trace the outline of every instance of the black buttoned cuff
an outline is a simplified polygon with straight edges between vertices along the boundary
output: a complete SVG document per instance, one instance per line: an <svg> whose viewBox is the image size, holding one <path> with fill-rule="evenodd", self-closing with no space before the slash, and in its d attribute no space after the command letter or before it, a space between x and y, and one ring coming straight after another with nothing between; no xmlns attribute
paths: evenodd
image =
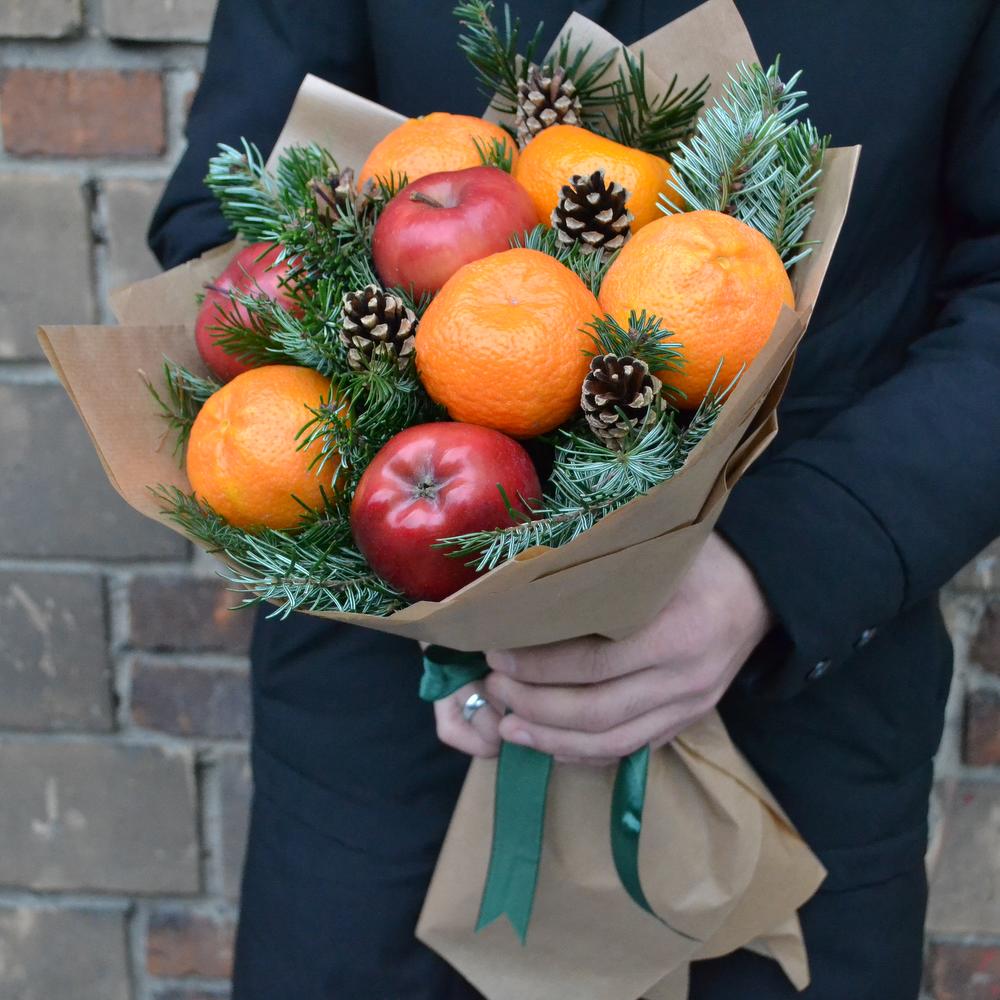
<svg viewBox="0 0 1000 1000"><path fill-rule="evenodd" d="M894 545L874 515L846 489L821 470L799 460L779 458L762 464L737 484L721 516L718 529L753 571L778 624L747 662L738 681L747 691L767 697L790 697L806 685L818 682L874 637L878 625L897 615L903 602L905 575Z"/></svg>

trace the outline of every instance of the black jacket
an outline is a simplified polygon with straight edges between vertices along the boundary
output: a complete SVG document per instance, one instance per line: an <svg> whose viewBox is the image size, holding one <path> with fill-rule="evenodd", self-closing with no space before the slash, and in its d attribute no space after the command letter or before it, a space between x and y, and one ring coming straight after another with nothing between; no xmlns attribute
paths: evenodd
<svg viewBox="0 0 1000 1000"><path fill-rule="evenodd" d="M781 625L721 706L734 737L838 878L872 880L913 863L922 853L927 795L950 677L951 651L937 607L937 588L1000 531L1000 12L993 1L850 0L807 5L795 0L744 0L739 5L763 61L781 53L783 68L803 68L812 119L840 145L863 144L860 170L848 219L780 412L780 437L734 492L719 526L756 574ZM216 143L249 137L266 150L273 143L304 73L316 73L411 116L437 109L477 113L485 106L454 43L452 0L343 2L329 0L221 0L204 78L190 114L187 149L152 223L151 244L164 265L173 265L227 239L227 230L201 180ZM690 0L518 1L510 5L530 25L544 17L548 41L574 6L629 43L695 5Z"/></svg>

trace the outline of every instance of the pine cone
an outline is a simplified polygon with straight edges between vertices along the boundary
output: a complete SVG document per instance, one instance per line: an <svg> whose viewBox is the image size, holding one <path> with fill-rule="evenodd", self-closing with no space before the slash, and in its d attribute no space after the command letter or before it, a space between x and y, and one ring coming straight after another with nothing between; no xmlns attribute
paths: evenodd
<svg viewBox="0 0 1000 1000"><path fill-rule="evenodd" d="M355 184L355 173L352 168L347 167L329 175L326 179L313 181L312 188L320 215L329 218L335 218L353 206L358 215L364 215L372 203L373 181L369 178L359 191Z"/></svg>
<svg viewBox="0 0 1000 1000"><path fill-rule="evenodd" d="M623 438L641 426L660 391L661 383L644 362L633 357L608 354L592 358L589 372L584 381L581 398L581 405L588 424L595 436L609 447L618 448Z"/></svg>
<svg viewBox="0 0 1000 1000"><path fill-rule="evenodd" d="M403 371L409 363L413 351L416 320L414 312L397 296L383 291L375 285L368 285L364 289L346 294L343 301L341 340L348 353L348 363L353 370L360 370L369 367L372 361L381 358L396 359L399 368Z"/></svg>
<svg viewBox="0 0 1000 1000"><path fill-rule="evenodd" d="M551 223L561 242L567 244L577 243L590 253L599 250L613 251L620 248L630 236L633 216L627 207L628 192L617 182L606 183L603 169L588 175L575 175L561 190L559 200L551 216Z"/></svg>
<svg viewBox="0 0 1000 1000"><path fill-rule="evenodd" d="M517 90L518 96L515 120L519 145L523 147L538 133L549 126L557 124L580 125L582 116L582 104L572 80L567 77L564 67L550 70L530 63L526 72L518 81Z"/></svg>

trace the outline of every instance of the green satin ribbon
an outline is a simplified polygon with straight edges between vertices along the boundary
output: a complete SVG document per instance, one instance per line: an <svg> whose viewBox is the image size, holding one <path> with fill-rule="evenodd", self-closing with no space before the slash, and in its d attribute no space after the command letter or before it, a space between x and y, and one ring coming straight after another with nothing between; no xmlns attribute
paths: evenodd
<svg viewBox="0 0 1000 1000"><path fill-rule="evenodd" d="M536 891L543 838L546 801L553 760L551 756L520 745L504 742L500 751L496 777L493 840L476 930L480 930L505 914L524 945ZM643 817L650 752L648 746L620 761L612 796L610 834L614 864L624 889L636 904L677 934L693 941L698 940L664 922L653 910L642 889L639 873L639 843ZM424 670L419 693L425 701L438 701L490 672L483 654L463 652L431 645L424 651Z"/></svg>
<svg viewBox="0 0 1000 1000"><path fill-rule="evenodd" d="M496 779L493 839L489 864L476 928L477 932L505 914L521 941L525 945L536 890L542 846L547 793L553 760L551 756L517 744L504 742L500 751Z"/></svg>
<svg viewBox="0 0 1000 1000"><path fill-rule="evenodd" d="M431 702L443 699L468 684L481 679L490 672L482 652L465 652L431 644L425 650L423 656L423 675L421 680L419 694L423 700Z"/></svg>
<svg viewBox="0 0 1000 1000"><path fill-rule="evenodd" d="M618 768L612 795L610 834L613 859L621 883L634 902L670 930L690 941L699 940L669 924L654 911L642 888L639 871L639 846L645 801L650 755L650 749L648 745L621 760Z"/></svg>
<svg viewBox="0 0 1000 1000"><path fill-rule="evenodd" d="M639 873L639 841L641 830L650 750L647 745L619 762L612 797L610 834L613 858L620 881L634 902L647 912L656 916L642 889Z"/></svg>

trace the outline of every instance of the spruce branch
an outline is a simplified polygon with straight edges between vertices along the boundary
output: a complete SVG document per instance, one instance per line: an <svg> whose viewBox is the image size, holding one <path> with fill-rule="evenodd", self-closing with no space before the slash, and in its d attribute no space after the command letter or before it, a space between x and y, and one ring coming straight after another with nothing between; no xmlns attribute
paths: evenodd
<svg viewBox="0 0 1000 1000"><path fill-rule="evenodd" d="M211 158L205 183L217 198L223 215L237 233L249 242L278 242L284 227L285 211L276 182L267 171L264 158L255 144L242 139L242 150L220 143L218 154Z"/></svg>
<svg viewBox="0 0 1000 1000"><path fill-rule="evenodd" d="M649 97L644 52L637 57L623 46L624 65L620 69L612 89L613 121L605 116L606 130L610 137L627 146L644 150L664 158L670 158L680 143L691 138L697 116L704 104L704 99L709 87L709 79L707 75L691 88L677 88L677 75L673 77L665 93Z"/></svg>
<svg viewBox="0 0 1000 1000"><path fill-rule="evenodd" d="M322 468L333 461L343 478L342 487L345 496L352 496L358 480L377 453L393 436L410 426L443 418L443 413L429 400L411 365L401 373L395 361L379 358L360 371L345 370L338 374L332 396L310 411L310 418L298 434L298 449L306 449L320 444L314 467Z"/></svg>
<svg viewBox="0 0 1000 1000"><path fill-rule="evenodd" d="M558 432L554 440L555 452L553 469L545 496L537 502L528 500L529 516L507 504L514 524L505 527L443 538L436 544L451 556L462 559L479 570L490 569L532 547L541 545L554 547L568 543L608 515L673 476L682 468L688 452L683 451L684 432L672 407L661 405L651 408L645 424L617 444L615 450L595 439L584 425ZM703 418L714 422L718 409L713 414L706 411Z"/></svg>
<svg viewBox="0 0 1000 1000"><path fill-rule="evenodd" d="M458 45L474 69L481 92L490 100L494 109L505 114L513 114L516 108L518 81L525 66L535 61L540 44L543 25L539 24L534 33L522 46L522 32L520 18L512 18L508 4L504 6L504 29L502 33L493 20L494 1L490 0L470 0L456 6L453 12L463 30L458 39Z"/></svg>
<svg viewBox="0 0 1000 1000"><path fill-rule="evenodd" d="M723 405L734 389L743 373L744 368L740 369L728 385L717 389L716 386L723 363L720 359L704 397L695 411L681 429L678 447L678 457L682 465L697 445L704 439L715 424L721 411Z"/></svg>
<svg viewBox="0 0 1000 1000"><path fill-rule="evenodd" d="M779 175L774 185L763 194L756 214L751 223L769 238L788 268L811 252L811 245L802 241L804 234L815 213L815 197L818 191L823 159L831 136L821 136L810 121L795 123L779 144Z"/></svg>
<svg viewBox="0 0 1000 1000"><path fill-rule="evenodd" d="M591 356L611 354L619 357L630 356L645 363L651 372L658 374L661 379L666 372L683 370L683 358L682 345L674 339L675 335L664 327L660 319L644 310L640 314L633 310L629 315L627 327L621 325L611 316L597 317L588 326L588 332L594 344L594 351L587 353ZM681 391L667 386L666 391L676 396L682 396Z"/></svg>
<svg viewBox="0 0 1000 1000"><path fill-rule="evenodd" d="M811 251L802 239L813 213L813 205L828 137L821 137L811 123L798 120L805 107L805 91L796 88L801 72L784 82L780 79L778 60L766 70L741 64L721 95L701 118L691 139L680 143L672 162L673 176L669 184L684 198L684 210L709 209L728 213L764 233L776 248L788 268ZM668 213L680 211L661 195L661 210Z"/></svg>
<svg viewBox="0 0 1000 1000"><path fill-rule="evenodd" d="M163 418L167 423L167 432L174 436L173 454L182 462L183 451L195 419L205 401L220 388L221 384L213 379L197 376L175 362L165 358L163 372L166 395L161 394L145 374L140 373L148 390L159 407Z"/></svg>
<svg viewBox="0 0 1000 1000"><path fill-rule="evenodd" d="M491 107L502 114L514 115L518 102L518 84L530 65L539 64L547 76L562 68L574 85L585 112L590 112L609 101L612 82L604 79L614 59L614 50L603 54L586 65L591 49L590 45L574 46L569 33L560 37L552 57L542 63L539 53L544 24L539 23L530 37L523 33L520 18L512 18L509 6L504 4L502 31L493 20L494 3L490 0L471 0L455 7L453 12L463 30L457 43L475 71L481 92L491 101Z"/></svg>
<svg viewBox="0 0 1000 1000"><path fill-rule="evenodd" d="M248 607L271 601L279 604L271 616L286 617L294 611L333 611L385 615L406 604L403 596L374 573L352 543L346 509L328 498L323 511L304 510L302 524L295 533L265 529L255 534L230 525L208 505L177 488L160 486L152 490L166 517L182 528L186 534L204 544L209 551L224 555L232 565L222 575L236 587L245 592L239 606Z"/></svg>
<svg viewBox="0 0 1000 1000"><path fill-rule="evenodd" d="M504 142L494 136L486 145L477 137L473 137L473 141L482 164L486 166L493 166L503 170L509 174L513 172L513 154L514 148L513 143Z"/></svg>

